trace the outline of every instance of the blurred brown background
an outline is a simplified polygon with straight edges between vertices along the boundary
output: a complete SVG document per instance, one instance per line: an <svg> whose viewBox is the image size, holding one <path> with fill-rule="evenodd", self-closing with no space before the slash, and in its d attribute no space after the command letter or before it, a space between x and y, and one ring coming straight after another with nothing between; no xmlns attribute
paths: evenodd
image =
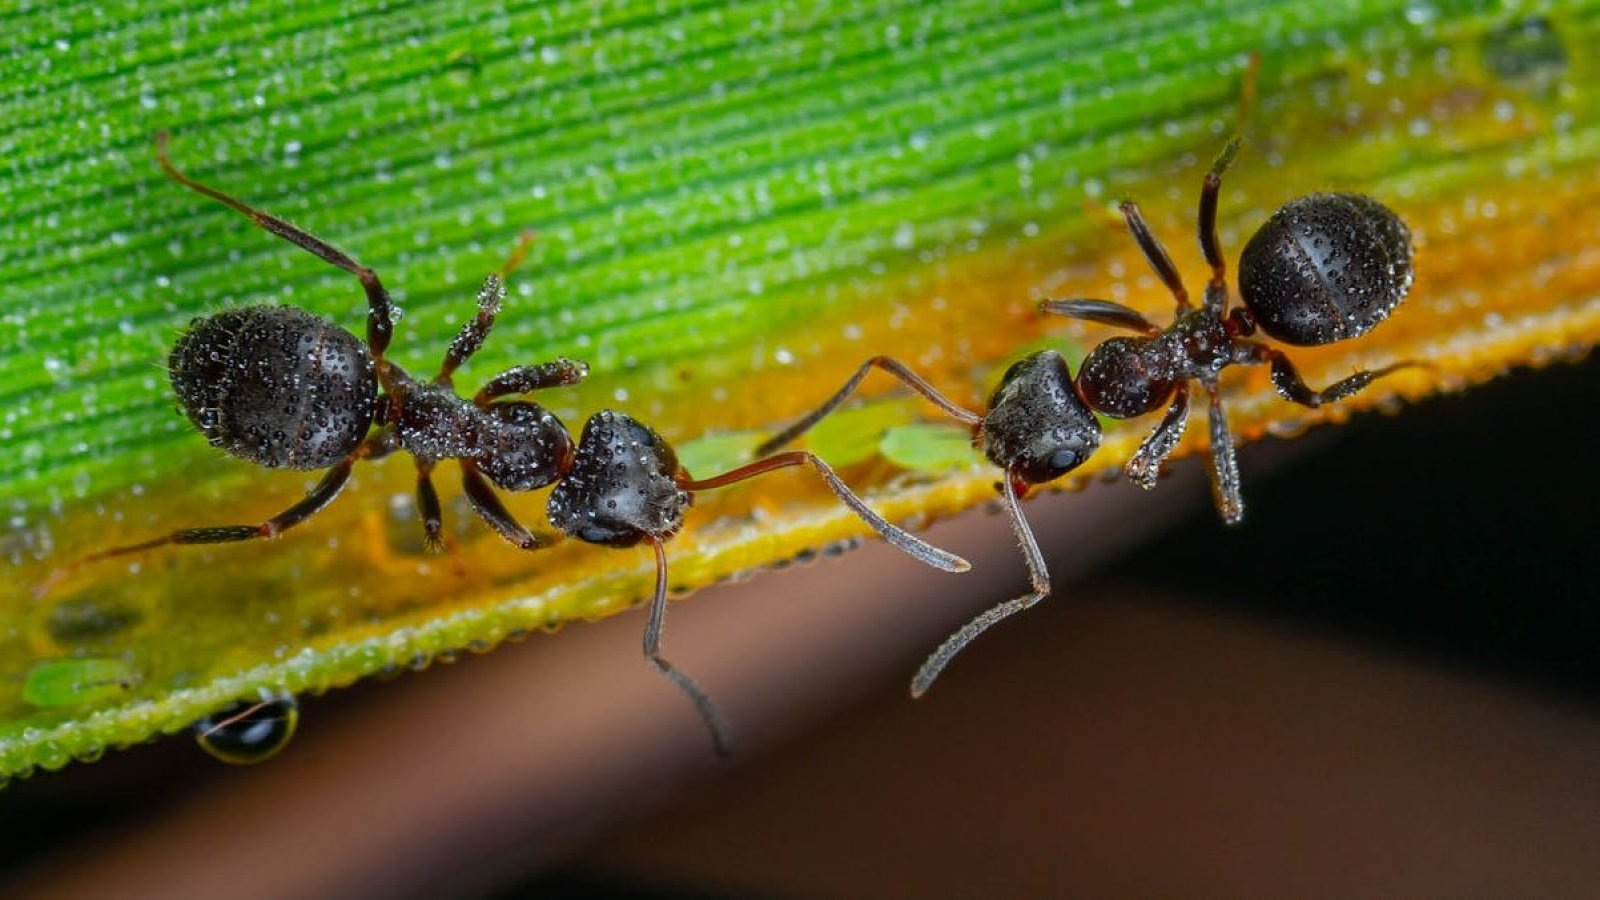
<svg viewBox="0 0 1600 900"><path fill-rule="evenodd" d="M907 700L904 686L920 658L974 610L1022 590L1023 569L1002 518L977 514L933 529L931 538L974 559L973 576L939 576L876 544L835 560L704 592L670 610L665 649L715 696L738 729L737 758L719 765L689 704L639 659L640 613L508 646L488 656L303 702L302 733L278 759L250 770L213 763L182 736L17 784L0 794L0 893L60 896L514 896L567 892L669 896L1290 895L1600 895L1600 633L1594 457L1600 365L1592 361L1517 376L1407 411L1244 451L1247 525L1224 530L1208 505L1199 460L1187 460L1151 495L1121 483L1027 505L1056 577L1054 597L975 642L921 702Z"/></svg>

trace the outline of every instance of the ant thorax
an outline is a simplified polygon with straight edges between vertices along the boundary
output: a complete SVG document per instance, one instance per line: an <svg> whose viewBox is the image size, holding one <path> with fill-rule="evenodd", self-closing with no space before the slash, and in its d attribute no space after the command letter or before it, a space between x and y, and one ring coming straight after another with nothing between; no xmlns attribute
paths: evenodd
<svg viewBox="0 0 1600 900"><path fill-rule="evenodd" d="M1180 383L1193 379L1213 385L1224 367L1244 361L1229 322L1217 310L1205 307L1184 313L1167 329L1151 337L1114 337L1100 343L1085 358L1076 383L1085 402L1095 410L1121 419L1150 413L1164 406Z"/></svg>
<svg viewBox="0 0 1600 900"><path fill-rule="evenodd" d="M541 488L560 478L572 461L572 443L563 422L539 405L528 401L501 401L479 406L461 397L445 384L416 381L391 363L389 373L391 409L390 420L400 447L426 465L445 459L474 459L479 470L499 487L513 492Z"/></svg>
<svg viewBox="0 0 1600 900"><path fill-rule="evenodd" d="M1170 362L1165 376L1172 381L1194 379L1213 384L1222 369L1229 365L1243 362L1235 341L1235 335L1219 309L1207 306L1180 316L1161 336L1154 339Z"/></svg>

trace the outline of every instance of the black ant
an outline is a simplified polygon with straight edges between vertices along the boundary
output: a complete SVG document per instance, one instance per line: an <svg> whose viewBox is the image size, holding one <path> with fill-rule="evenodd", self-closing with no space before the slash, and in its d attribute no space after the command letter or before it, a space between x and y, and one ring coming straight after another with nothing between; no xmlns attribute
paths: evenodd
<svg viewBox="0 0 1600 900"><path fill-rule="evenodd" d="M881 356L870 359L824 404L759 446L756 454L767 454L795 439L837 408L875 366L891 374L973 429L988 458L1006 474L998 486L1029 570L1033 591L985 611L948 638L924 663L912 680L912 696L921 696L955 655L991 625L1042 600L1051 591L1044 559L1018 504L1032 486L1054 480L1084 463L1099 446L1102 431L1093 413L1128 419L1166 407L1166 414L1124 467L1130 481L1153 488L1162 462L1176 446L1188 417L1190 380L1198 381L1208 394L1214 500L1223 519L1232 525L1244 514L1235 451L1218 386L1220 372L1230 365L1269 364L1279 394L1309 408L1350 396L1381 376L1418 363L1402 362L1374 371L1360 371L1318 392L1307 387L1285 353L1247 339L1258 329L1289 344L1320 345L1364 334L1384 319L1405 297L1413 280L1411 240L1404 222L1379 202L1361 195L1315 193L1295 199L1278 210L1249 241L1240 259L1240 295L1244 306L1229 311L1225 266L1216 234L1217 199L1223 175L1239 149L1238 137L1230 140L1205 177L1199 201L1199 242L1212 272L1200 309L1193 308L1175 266L1131 200L1119 208L1140 249L1177 303L1176 321L1164 331L1128 307L1102 300L1046 300L1040 310L1138 331L1142 337L1108 339L1089 352L1075 381L1064 359L1054 351L1035 352L1009 367L981 415L953 403L896 359Z"/></svg>
<svg viewBox="0 0 1600 900"><path fill-rule="evenodd" d="M579 383L588 373L587 365L567 359L510 369L491 378L469 401L454 393L452 376L485 342L505 295L502 277L519 263L529 236L499 273L489 275L477 297L478 312L451 341L438 374L430 381L417 380L385 357L393 332L394 307L377 274L332 245L284 221L181 174L167 157L165 133L157 136L158 163L169 178L250 218L257 226L358 277L369 302L366 343L334 323L293 307L261 305L232 309L194 319L167 359L171 382L186 414L216 448L264 467L329 470L302 500L260 524L187 528L140 543L94 552L49 577L38 593L83 564L172 544L207 544L274 538L325 508L345 485L356 462L403 450L416 460L418 505L428 546L441 547L441 506L430 476L437 462L454 458L461 468L465 495L478 515L507 541L526 551L549 545L514 519L493 488L520 493L554 484L546 514L559 531L586 542L616 547L649 544L655 553L656 580L643 641L647 660L689 696L710 728L719 755L728 752L728 729L708 697L691 679L659 655L668 581L663 543L678 532L694 492L730 485L776 469L810 464L844 503L885 539L925 564L950 572L966 571L970 564L887 522L846 486L823 460L805 450L776 454L710 478L696 480L679 465L669 444L651 428L622 413L604 409L589 418L576 445L560 419L535 403L501 397Z"/></svg>

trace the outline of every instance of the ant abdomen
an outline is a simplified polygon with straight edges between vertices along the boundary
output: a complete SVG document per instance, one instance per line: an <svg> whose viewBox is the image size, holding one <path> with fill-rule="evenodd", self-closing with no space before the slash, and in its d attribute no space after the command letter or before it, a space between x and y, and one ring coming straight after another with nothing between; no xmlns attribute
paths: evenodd
<svg viewBox="0 0 1600 900"><path fill-rule="evenodd" d="M1263 332L1281 341L1301 346L1323 345L1364 334L1386 318L1407 294L1413 279L1411 233L1397 215L1373 198L1355 194L1313 193L1285 204L1258 230L1241 253L1239 280L1240 297Z"/></svg>
<svg viewBox="0 0 1600 900"><path fill-rule="evenodd" d="M572 467L552 491L546 509L551 525L585 542L617 547L633 546L648 538L667 538L679 531L690 496L676 482L679 466L673 449L652 429L626 414L603 409L586 422Z"/></svg>
<svg viewBox="0 0 1600 900"><path fill-rule="evenodd" d="M227 310L194 320L176 343L167 360L171 383L187 414L212 445L232 455L268 468L323 469L347 457L364 439L372 423L378 382L373 361L365 344L337 325L295 307L254 306Z"/></svg>

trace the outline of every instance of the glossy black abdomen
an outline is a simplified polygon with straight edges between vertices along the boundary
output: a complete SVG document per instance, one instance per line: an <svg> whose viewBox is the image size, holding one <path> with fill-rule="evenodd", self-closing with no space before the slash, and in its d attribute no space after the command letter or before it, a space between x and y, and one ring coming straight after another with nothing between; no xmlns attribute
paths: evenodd
<svg viewBox="0 0 1600 900"><path fill-rule="evenodd" d="M1283 206L1252 237L1240 257L1239 286L1241 298L1263 331L1282 342L1305 346L1322 345L1364 334L1384 319L1405 297L1413 281L1412 246L1409 231L1399 217L1376 200L1362 195L1317 193L1301 197Z"/></svg>
<svg viewBox="0 0 1600 900"><path fill-rule="evenodd" d="M326 320L294 307L255 306L229 310L195 319L174 346L168 360L169 379L189 418L214 447L267 468L325 469L354 451L365 437L372 422L378 386L373 361L366 345L353 335Z"/></svg>

